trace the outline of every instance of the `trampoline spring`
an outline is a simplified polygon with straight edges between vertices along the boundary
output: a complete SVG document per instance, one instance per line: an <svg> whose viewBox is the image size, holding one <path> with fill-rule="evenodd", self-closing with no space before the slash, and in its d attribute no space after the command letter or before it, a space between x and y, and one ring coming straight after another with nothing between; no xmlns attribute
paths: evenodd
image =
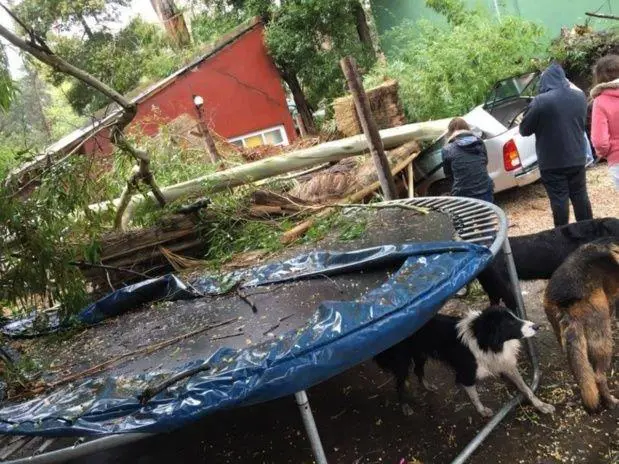
<svg viewBox="0 0 619 464"><path fill-rule="evenodd" d="M4 460L25 446L37 437L31 437L21 436L11 444L5 447L0 453L0 460Z"/></svg>
<svg viewBox="0 0 619 464"><path fill-rule="evenodd" d="M462 233L459 234L461 238L467 239L470 237L474 237L485 234L489 234L492 230L485 229L481 229L479 230L475 230L470 232Z"/></svg>
<svg viewBox="0 0 619 464"><path fill-rule="evenodd" d="M471 213L479 211L487 211L487 209L482 205L475 204L473 205L466 205L458 206L449 210L452 214L456 214L460 215L465 214L471 212Z"/></svg>
<svg viewBox="0 0 619 464"><path fill-rule="evenodd" d="M497 225L498 227L498 219L493 215L486 213L481 213L479 214L472 215L470 216L466 216L462 218L462 223L465 224L470 224L479 221L493 220Z"/></svg>
<svg viewBox="0 0 619 464"><path fill-rule="evenodd" d="M473 243L478 243L483 242L492 241L496 238L492 236L483 236L485 237L480 237L468 239L466 241Z"/></svg>
<svg viewBox="0 0 619 464"><path fill-rule="evenodd" d="M492 222L477 222L475 221L471 224L469 224L459 229L459 232L464 232L472 230L485 230L489 232L491 231L495 231L494 227L496 224Z"/></svg>

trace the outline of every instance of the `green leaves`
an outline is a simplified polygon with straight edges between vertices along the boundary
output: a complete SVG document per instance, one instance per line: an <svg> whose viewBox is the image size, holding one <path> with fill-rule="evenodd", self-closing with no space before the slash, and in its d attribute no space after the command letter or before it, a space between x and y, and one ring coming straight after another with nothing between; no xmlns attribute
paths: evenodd
<svg viewBox="0 0 619 464"><path fill-rule="evenodd" d="M104 23L117 18L121 8L129 5L131 0L22 0L15 9L18 16L27 26L31 27L44 38L51 32L69 31L80 26L88 36L91 32L87 23L89 19L99 23Z"/></svg>
<svg viewBox="0 0 619 464"><path fill-rule="evenodd" d="M9 71L8 62L3 45L0 43L0 111L7 111L16 93L16 88Z"/></svg>
<svg viewBox="0 0 619 464"><path fill-rule="evenodd" d="M364 50L357 33L355 19L355 7L358 0L286 0L279 9L275 10L272 19L267 28L266 43L273 58L281 67L295 71L302 83L310 104L316 107L321 100L330 99L343 93L345 89L345 82L339 66L339 59L350 54L356 57L362 68L368 68L372 64L370 56Z"/></svg>
<svg viewBox="0 0 619 464"><path fill-rule="evenodd" d="M552 56L562 62L568 75L587 76L591 75L591 70L596 61L607 54L616 52L619 48L619 28L605 31L584 30L580 33L573 34L571 33L564 34L554 42L551 48L551 52Z"/></svg>
<svg viewBox="0 0 619 464"><path fill-rule="evenodd" d="M27 199L14 196L10 188L5 186L0 187L0 237L0 254L3 258L0 264L0 300L25 310L59 301L62 305L63 315L68 317L83 306L86 300L86 288L80 272L69 264L81 250L77 244L94 232L92 225L78 220L74 222L68 218L92 198L97 187L91 177L89 161L83 158L75 158L68 162L53 167L42 176L40 186Z"/></svg>
<svg viewBox="0 0 619 464"><path fill-rule="evenodd" d="M546 55L546 44L543 38L543 29L534 23L515 17L504 17L500 24L489 13L482 10L460 10L457 5L463 3L458 0L431 0L429 4L450 17L451 26L447 27L437 27L426 21L420 21L414 24L408 22L391 30L386 38L391 47L388 51L389 67L374 69L368 84L381 80L385 75L398 79L400 83L400 93L410 122L461 115L482 102L494 83L502 78L529 71L535 66L533 59Z"/></svg>

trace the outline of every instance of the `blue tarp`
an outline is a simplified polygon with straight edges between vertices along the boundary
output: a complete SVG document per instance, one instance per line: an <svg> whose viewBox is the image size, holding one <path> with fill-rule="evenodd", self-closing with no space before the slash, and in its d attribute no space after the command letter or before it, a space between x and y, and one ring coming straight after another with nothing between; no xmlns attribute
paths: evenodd
<svg viewBox="0 0 619 464"><path fill-rule="evenodd" d="M190 286L186 284L174 275L170 274L164 276L145 280L141 282L127 286L111 293L83 309L77 316L77 320L84 325L92 325L100 322L108 318L116 316L144 304L156 301L166 300L170 301L195 298L203 295ZM15 338L35 337L48 334L65 328L69 328L74 325L71 320L62 321L57 311L49 311L43 314L33 310L28 316L10 322L2 327L1 331L4 335Z"/></svg>
<svg viewBox="0 0 619 464"><path fill-rule="evenodd" d="M386 282L354 301L323 301L301 328L287 332L277 339L242 349L221 348L204 359L182 367L186 369L205 363L211 368L207 371L197 374L156 397L143 407L136 398L146 386L171 375L161 373L130 377L124 376L91 379L59 390L47 396L0 409L0 433L54 436L102 434L133 432L162 432L179 427L215 411L263 402L304 390L370 358L414 332L439 310L443 303L477 275L493 257L487 248L462 242L443 243L390 245L350 252L318 252L301 255L286 262L272 264L233 274L224 279L203 278L191 284L203 293L219 293L233 285L255 286L327 274L348 273L396 262L404 263Z"/></svg>

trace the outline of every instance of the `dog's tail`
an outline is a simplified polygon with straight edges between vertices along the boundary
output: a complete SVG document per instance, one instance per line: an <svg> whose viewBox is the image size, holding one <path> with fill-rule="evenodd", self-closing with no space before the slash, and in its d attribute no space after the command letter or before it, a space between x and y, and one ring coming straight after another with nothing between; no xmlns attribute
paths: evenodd
<svg viewBox="0 0 619 464"><path fill-rule="evenodd" d="M570 367L580 389L582 401L586 409L590 412L596 411L599 407L600 403L600 393L597 385L593 368L589 360L588 353L588 345L584 327L580 321L565 317L561 322L562 343L567 355L567 359Z"/></svg>

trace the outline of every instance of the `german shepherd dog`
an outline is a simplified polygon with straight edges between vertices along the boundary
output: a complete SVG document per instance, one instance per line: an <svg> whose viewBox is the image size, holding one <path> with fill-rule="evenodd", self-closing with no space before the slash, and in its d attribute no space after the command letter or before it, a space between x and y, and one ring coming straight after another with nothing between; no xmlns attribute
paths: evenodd
<svg viewBox="0 0 619 464"><path fill-rule="evenodd" d="M411 415L413 411L409 403L411 391L409 379L409 369L414 361L414 372L425 389L436 392L436 387L427 382L424 375L425 362L430 358L440 361L455 372L456 383L462 386L479 414L485 417L493 416L493 412L481 403L476 386L477 381L489 377L505 375L541 413L554 413L554 407L538 399L527 385L518 371L517 362L521 339L535 336L539 328L537 324L517 318L511 311L503 307L490 307L483 312L473 311L465 317L461 318L439 314L434 317L414 334L373 358L381 368L391 373L396 378L396 386L401 407L404 415Z"/></svg>
<svg viewBox="0 0 619 464"><path fill-rule="evenodd" d="M563 262L580 246L598 239L609 237L619 238L619 218L604 218L578 222L533 234L509 238L518 277L522 280L550 279L552 275ZM478 279L489 298L491 304L496 305L502 300L505 305L512 309L516 308L516 303L512 288L506 268L505 256L501 251L492 263L483 271L479 274Z"/></svg>
<svg viewBox="0 0 619 464"><path fill-rule="evenodd" d="M545 291L544 306L546 314L561 345L566 353L570 368L579 386L582 400L585 407L590 413L599 409L601 400L609 409L615 408L619 402L610 392L606 375L611 365L613 350L612 325L613 305L619 298L619 239L606 238L594 241L579 248L554 273Z"/></svg>

